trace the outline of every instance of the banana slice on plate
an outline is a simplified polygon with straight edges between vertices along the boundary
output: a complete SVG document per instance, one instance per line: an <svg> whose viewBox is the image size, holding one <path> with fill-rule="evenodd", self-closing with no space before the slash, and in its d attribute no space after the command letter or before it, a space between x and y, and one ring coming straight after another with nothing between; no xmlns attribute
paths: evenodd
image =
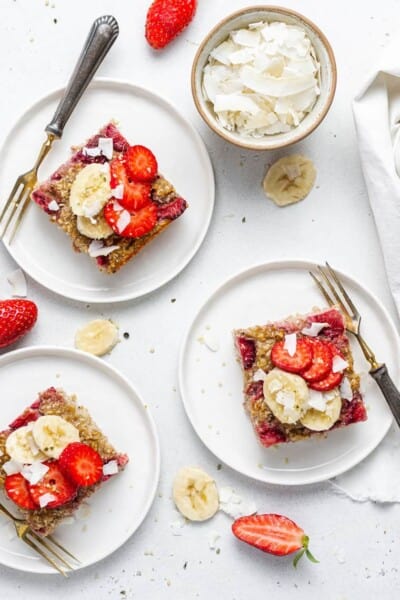
<svg viewBox="0 0 400 600"><path fill-rule="evenodd" d="M33 423L19 428L12 432L7 438L5 447L6 451L10 458L22 464L31 464L37 461L45 460L46 456L40 449L35 441L32 431L33 427Z"/></svg>
<svg viewBox="0 0 400 600"><path fill-rule="evenodd" d="M305 156L296 154L281 158L272 165L267 172L263 183L263 187L266 195L270 198L279 206L285 206L299 201L305 198L312 188L315 182L316 176L316 171L313 162Z"/></svg>
<svg viewBox="0 0 400 600"><path fill-rule="evenodd" d="M342 406L342 402L340 392L338 388L325 393L316 392L312 392L310 401L312 402L314 395L316 399L315 406L319 406L319 409L310 407L300 420L303 426L313 431L325 431L330 429L336 422L339 418Z"/></svg>
<svg viewBox="0 0 400 600"><path fill-rule="evenodd" d="M188 519L194 521L203 521L212 517L217 511L219 507L219 496L215 481L204 471L197 467L184 467L177 472L173 484L173 499L179 511Z"/></svg>
<svg viewBox="0 0 400 600"><path fill-rule="evenodd" d="M104 239L108 237L113 234L113 230L111 228L108 224L103 214L100 213L94 217L89 218L84 216L77 216L77 228L80 233L85 236L91 239Z"/></svg>
<svg viewBox="0 0 400 600"><path fill-rule="evenodd" d="M101 319L97 319L88 323L77 331L75 337L75 347L80 350L99 356L109 353L119 341L118 328L116 324L109 320Z"/></svg>
<svg viewBox="0 0 400 600"><path fill-rule="evenodd" d="M34 440L38 447L47 457L58 458L65 447L69 444L80 440L79 432L76 427L58 415L45 415L40 417L33 423L32 432Z"/></svg>
<svg viewBox="0 0 400 600"><path fill-rule="evenodd" d="M108 164L93 163L83 168L77 175L71 187L69 201L71 209L75 215L89 218L97 215L103 208L112 195L110 184L110 172Z"/></svg>
<svg viewBox="0 0 400 600"><path fill-rule="evenodd" d="M305 413L308 407L309 391L308 387L303 378L298 375L292 374L274 367L267 375L264 381L263 388L265 401L268 406L276 418L282 423L292 424L298 422Z"/></svg>

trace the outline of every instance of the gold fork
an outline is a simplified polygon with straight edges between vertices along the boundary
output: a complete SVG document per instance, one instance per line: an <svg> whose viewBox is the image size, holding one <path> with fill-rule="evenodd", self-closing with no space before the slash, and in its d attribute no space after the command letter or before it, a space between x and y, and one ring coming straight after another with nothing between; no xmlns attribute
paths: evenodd
<svg viewBox="0 0 400 600"><path fill-rule="evenodd" d="M355 336L360 346L365 357L372 367L369 372L378 385L389 406L398 425L400 426L400 393L390 376L386 365L377 361L373 352L360 333L361 315L348 294L335 271L334 271L327 262L325 268L318 266L317 269L319 277L314 273L310 271L311 276L318 286L320 290L330 306L334 306L338 305L344 315L346 330Z"/></svg>
<svg viewBox="0 0 400 600"><path fill-rule="evenodd" d="M0 238L1 240L12 225L11 233L8 238L8 243L11 243L29 204L31 194L37 182L39 168L52 146L54 140L61 138L64 127L80 98L117 37L119 32L118 24L114 16L106 15L100 17L94 21L78 61L54 115L52 120L45 129L47 137L41 148L37 159L32 169L21 175L17 179L7 200L2 207L0 213Z"/></svg>
<svg viewBox="0 0 400 600"><path fill-rule="evenodd" d="M0 502L0 513L8 517L14 524L18 538L20 539L33 549L61 574L65 577L68 576L65 570L65 566L69 570L73 570L73 566L55 549L57 548L74 560L77 563L81 563L76 557L51 536L44 538L33 532L25 520L16 517L5 508Z"/></svg>

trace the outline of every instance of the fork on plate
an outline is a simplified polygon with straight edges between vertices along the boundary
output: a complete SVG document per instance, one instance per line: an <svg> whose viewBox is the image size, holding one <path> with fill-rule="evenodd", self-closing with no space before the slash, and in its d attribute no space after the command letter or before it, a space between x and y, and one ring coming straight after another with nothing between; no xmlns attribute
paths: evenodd
<svg viewBox="0 0 400 600"><path fill-rule="evenodd" d="M32 168L18 177L8 198L0 209L0 239L3 239L7 231L11 231L8 237L8 243L11 243L30 202L31 193L36 185L38 177L38 169L49 152L55 139L61 138L64 127L80 98L117 37L119 32L118 24L114 16L106 15L98 18L94 21L73 73L56 110L52 120L45 128L47 137Z"/></svg>
<svg viewBox="0 0 400 600"><path fill-rule="evenodd" d="M76 557L51 536L43 537L35 533L29 526L25 520L16 517L4 506L0 502L0 513L9 518L14 524L18 538L30 547L50 564L55 569L64 576L67 577L67 571L73 570L74 567L67 560L67 556L77 564L81 563Z"/></svg>
<svg viewBox="0 0 400 600"><path fill-rule="evenodd" d="M318 286L323 295L330 306L339 306L345 320L346 330L355 336L360 346L365 357L371 366L369 373L374 379L378 385L389 406L398 425L400 426L400 393L390 376L386 365L377 361L374 354L360 333L361 315L341 282L337 273L326 263L325 267L317 266L317 273L310 272L311 276Z"/></svg>

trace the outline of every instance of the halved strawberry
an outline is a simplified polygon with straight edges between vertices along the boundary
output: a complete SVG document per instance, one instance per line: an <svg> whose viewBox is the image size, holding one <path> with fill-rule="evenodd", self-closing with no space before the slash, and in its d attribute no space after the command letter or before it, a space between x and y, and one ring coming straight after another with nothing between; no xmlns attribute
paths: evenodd
<svg viewBox="0 0 400 600"><path fill-rule="evenodd" d="M54 495L54 500L51 500L46 506L46 508L55 508L65 504L74 498L77 492L77 487L63 472L60 468L58 461L46 461L44 464L49 467L49 469L38 483L33 485L29 485L29 490L33 500L38 506L40 503L40 497L48 493Z"/></svg>
<svg viewBox="0 0 400 600"><path fill-rule="evenodd" d="M152 230L157 222L157 208L155 204L151 203L136 211L130 213L130 220L127 226L120 232L119 226L121 215L121 210L116 210L116 206L113 200L110 200L106 205L104 209L104 217L114 232L122 237L137 238L144 236Z"/></svg>
<svg viewBox="0 0 400 600"><path fill-rule="evenodd" d="M139 145L129 147L124 156L127 172L130 177L135 181L148 183L153 181L157 175L158 169L157 161L151 150L144 146Z"/></svg>
<svg viewBox="0 0 400 600"><path fill-rule="evenodd" d="M328 376L332 368L332 352L330 347L331 345L322 340L311 338L309 342L312 348L312 363L310 367L299 374L309 383L320 381Z"/></svg>
<svg viewBox="0 0 400 600"><path fill-rule="evenodd" d="M329 391L334 388L338 386L341 382L344 376L343 372L338 372L334 373L330 370L328 374L323 379L309 383L309 387L317 391L324 392ZM328 342L325 342L330 349L332 356L332 360L336 355L343 359L344 357L335 345Z"/></svg>
<svg viewBox="0 0 400 600"><path fill-rule="evenodd" d="M232 531L237 538L265 552L279 556L285 556L294 552L300 550L293 561L295 566L304 553L313 562L318 562L313 556L308 548L309 540L303 529L290 519L284 516L276 514L263 514L257 515L245 516L235 520L232 526Z"/></svg>
<svg viewBox="0 0 400 600"><path fill-rule="evenodd" d="M59 465L63 472L67 474L70 479L76 484L80 486L89 486L99 482L103 475L103 462L98 452L88 445L80 442L72 442L62 452L59 458Z"/></svg>
<svg viewBox="0 0 400 600"><path fill-rule="evenodd" d="M123 197L119 201L120 204L129 211L135 211L150 203L151 201L151 185L147 183L135 182L128 176L125 163L120 159L113 159L110 164L110 184L112 189L121 184L123 185Z"/></svg>
<svg viewBox="0 0 400 600"><path fill-rule="evenodd" d="M312 347L309 339L303 338L298 338L296 344L296 349L294 355L291 356L285 346L285 341L283 340L276 342L272 348L271 355L271 360L274 365L275 366L285 371L295 373L299 373L309 368L312 362Z"/></svg>
<svg viewBox="0 0 400 600"><path fill-rule="evenodd" d="M38 504L36 504L29 491L29 485L27 481L19 472L15 474L9 475L5 478L4 487L7 495L18 507L28 510L34 510L38 508Z"/></svg>

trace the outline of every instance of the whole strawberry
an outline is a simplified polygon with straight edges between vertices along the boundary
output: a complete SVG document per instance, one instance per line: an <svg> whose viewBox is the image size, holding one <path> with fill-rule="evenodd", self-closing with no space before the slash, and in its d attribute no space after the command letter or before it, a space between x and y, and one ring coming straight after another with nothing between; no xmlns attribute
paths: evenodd
<svg viewBox="0 0 400 600"><path fill-rule="evenodd" d="M14 343L31 330L37 319L38 310L36 304L29 300L19 299L0 300L0 349Z"/></svg>
<svg viewBox="0 0 400 600"><path fill-rule="evenodd" d="M190 23L195 14L197 6L197 0L154 0L147 13L145 36L148 42L154 49L162 49L181 33L184 28Z"/></svg>

